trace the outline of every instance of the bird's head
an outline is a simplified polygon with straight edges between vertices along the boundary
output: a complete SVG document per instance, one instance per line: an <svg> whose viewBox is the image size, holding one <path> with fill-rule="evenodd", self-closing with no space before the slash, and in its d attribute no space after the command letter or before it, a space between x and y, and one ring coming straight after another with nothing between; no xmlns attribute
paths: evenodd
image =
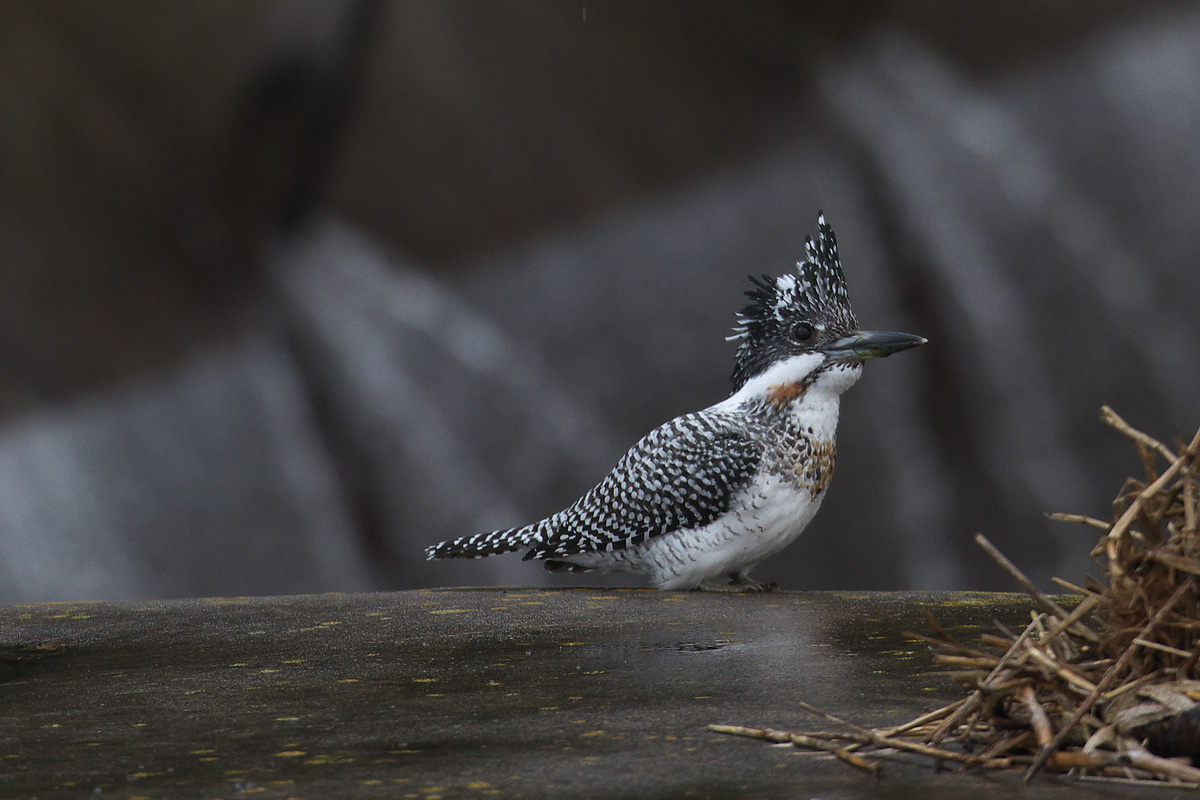
<svg viewBox="0 0 1200 800"><path fill-rule="evenodd" d="M904 333L860 330L850 305L834 232L819 213L817 238L806 237L806 259L797 263L797 273L773 278L767 275L749 278L756 287L746 292L751 301L738 315L738 322L729 340L739 342L732 381L735 392L750 380L773 366L793 357L812 354L822 356L803 360L811 365L811 371L834 366L857 368L866 359L886 356L925 343L925 338Z"/></svg>

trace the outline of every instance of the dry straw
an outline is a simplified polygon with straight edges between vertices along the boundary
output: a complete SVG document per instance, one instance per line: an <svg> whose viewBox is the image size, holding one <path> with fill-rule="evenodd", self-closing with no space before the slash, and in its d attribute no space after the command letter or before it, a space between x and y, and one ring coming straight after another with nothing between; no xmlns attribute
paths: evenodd
<svg viewBox="0 0 1200 800"><path fill-rule="evenodd" d="M1025 630L984 635L978 645L962 644L927 616L933 636L911 635L934 646L934 659L969 690L965 697L899 726L869 729L854 725L802 703L802 707L838 727L838 732L793 732L718 725L708 726L715 732L752 737L832 753L848 764L874 773L880 770L879 754L898 751L967 769L1022 770L1027 781L1041 771L1070 772L1088 779L1163 783L1200 788L1200 601L1200 432L1177 452L1128 424L1107 406L1100 418L1133 441L1147 477L1128 480L1114 502L1112 522L1071 514L1052 514L1051 518L1104 531L1092 554L1102 569L1103 581L1088 575L1082 586L1054 579L1072 595L1061 603L1043 593L981 534L975 540L1032 598L1037 608Z"/></svg>

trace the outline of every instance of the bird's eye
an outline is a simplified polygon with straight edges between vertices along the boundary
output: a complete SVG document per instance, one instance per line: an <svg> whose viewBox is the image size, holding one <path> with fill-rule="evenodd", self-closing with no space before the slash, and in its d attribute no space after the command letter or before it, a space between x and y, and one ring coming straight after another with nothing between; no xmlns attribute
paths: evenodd
<svg viewBox="0 0 1200 800"><path fill-rule="evenodd" d="M813 329L809 324L801 322L795 324L792 328L792 336L796 342L805 342L811 339L813 335Z"/></svg>

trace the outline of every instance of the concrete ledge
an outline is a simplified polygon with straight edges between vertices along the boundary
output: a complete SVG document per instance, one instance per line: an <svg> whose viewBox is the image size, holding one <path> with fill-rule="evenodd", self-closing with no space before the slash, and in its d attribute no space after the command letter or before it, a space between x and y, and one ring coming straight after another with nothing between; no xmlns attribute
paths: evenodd
<svg viewBox="0 0 1200 800"><path fill-rule="evenodd" d="M53 604L0 607L0 797L256 797L266 798L475 797L921 797L1070 797L1081 789L1065 781L1022 788L1012 779L950 773L898 762L876 780L824 756L708 733L707 723L810 729L820 726L795 706L798 698L866 725L897 722L958 697L961 690L932 667L926 648L903 639L902 630L922 628L921 609L970 639L995 618L1019 626L1029 607L1025 597L1001 594L789 593L750 595L590 589L450 589L378 594L212 599L163 602Z"/></svg>

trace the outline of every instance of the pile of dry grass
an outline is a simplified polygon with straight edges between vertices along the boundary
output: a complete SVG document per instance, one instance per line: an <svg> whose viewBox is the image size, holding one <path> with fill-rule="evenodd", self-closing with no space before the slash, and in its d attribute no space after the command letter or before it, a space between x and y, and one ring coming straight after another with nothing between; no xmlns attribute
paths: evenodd
<svg viewBox="0 0 1200 800"><path fill-rule="evenodd" d="M934 636L918 636L934 645L937 661L970 690L964 698L897 727L865 729L801 704L841 730L803 733L711 725L713 731L764 739L832 753L856 767L877 772L880 763L869 755L881 751L901 751L967 768L1024 770L1026 781L1043 769L1108 780L1168 782L1200 788L1200 590L1200 433L1177 452L1132 427L1105 406L1101 419L1134 441L1147 478L1129 480L1114 502L1112 522L1061 513L1051 517L1104 531L1092 555L1103 568L1104 581L1089 576L1081 586L1055 579L1075 597L1066 607L1040 591L981 535L976 540L1030 595L1038 607L1026 629L985 635L978 646L957 641L928 618Z"/></svg>

